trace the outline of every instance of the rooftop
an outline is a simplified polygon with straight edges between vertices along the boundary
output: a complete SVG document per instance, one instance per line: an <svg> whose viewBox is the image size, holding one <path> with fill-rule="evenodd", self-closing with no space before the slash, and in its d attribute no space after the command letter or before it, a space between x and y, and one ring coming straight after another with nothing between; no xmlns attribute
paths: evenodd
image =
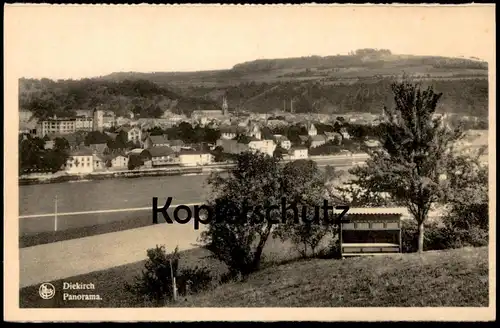
<svg viewBox="0 0 500 328"><path fill-rule="evenodd" d="M283 142L281 141L287 141L289 140L286 136L282 135L274 135L274 139L277 141Z"/></svg>
<svg viewBox="0 0 500 328"><path fill-rule="evenodd" d="M388 208L378 207L374 207L372 208L349 208L347 215L351 214L360 215L395 215L408 216L409 214L408 210L404 207L392 207ZM342 210L334 210L337 212L342 212Z"/></svg>
<svg viewBox="0 0 500 328"><path fill-rule="evenodd" d="M164 135L156 135L154 136L150 136L150 140L151 140L153 144L164 144L169 142L168 136Z"/></svg>
<svg viewBox="0 0 500 328"><path fill-rule="evenodd" d="M244 138L246 139L242 141L244 142L240 142L243 144L247 144L251 142L255 142L262 141L264 140L260 140L254 137L246 137L248 138Z"/></svg>
<svg viewBox="0 0 500 328"><path fill-rule="evenodd" d="M325 141L325 136L321 135L314 135L316 136L311 136L311 141Z"/></svg>
<svg viewBox="0 0 500 328"><path fill-rule="evenodd" d="M160 147L154 147L149 149L149 151L152 157L158 157L167 156L171 155L175 153L173 149L167 146L162 146Z"/></svg>
<svg viewBox="0 0 500 328"><path fill-rule="evenodd" d="M291 151L300 150L306 150L309 148L305 147L297 146L299 147L293 147L289 150Z"/></svg>
<svg viewBox="0 0 500 328"><path fill-rule="evenodd" d="M309 136L303 135L299 135L299 139L302 141L306 141L309 140Z"/></svg>
<svg viewBox="0 0 500 328"><path fill-rule="evenodd" d="M121 126L123 127L119 127L116 131L117 132L123 131L125 132L129 132L131 130L135 129L140 130L139 128L135 127Z"/></svg>
<svg viewBox="0 0 500 328"><path fill-rule="evenodd" d="M143 152L147 152L147 150L140 148L136 148L131 150L127 153L130 155L130 154L135 155L139 155L143 153Z"/></svg>
<svg viewBox="0 0 500 328"><path fill-rule="evenodd" d="M93 155L93 151L91 149L87 148L81 148L70 152L69 155L72 156L91 156Z"/></svg>
<svg viewBox="0 0 500 328"><path fill-rule="evenodd" d="M177 139L173 140L169 140L168 143L170 147L175 146L183 146L184 144L185 143L181 140Z"/></svg>
<svg viewBox="0 0 500 328"><path fill-rule="evenodd" d="M184 155L194 155L209 154L209 152L197 150L191 149L183 149L179 152L179 156Z"/></svg>

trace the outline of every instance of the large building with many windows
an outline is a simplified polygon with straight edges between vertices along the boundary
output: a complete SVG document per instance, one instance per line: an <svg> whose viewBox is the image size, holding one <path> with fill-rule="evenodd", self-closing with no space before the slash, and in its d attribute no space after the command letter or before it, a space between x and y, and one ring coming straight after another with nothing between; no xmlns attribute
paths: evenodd
<svg viewBox="0 0 500 328"><path fill-rule="evenodd" d="M78 131L92 131L93 127L93 119L92 117L82 116L78 116L76 117L75 126L75 130Z"/></svg>
<svg viewBox="0 0 500 328"><path fill-rule="evenodd" d="M36 128L36 135L43 138L44 136L54 134L70 134L76 132L76 118L60 118L54 117L54 118L38 121Z"/></svg>

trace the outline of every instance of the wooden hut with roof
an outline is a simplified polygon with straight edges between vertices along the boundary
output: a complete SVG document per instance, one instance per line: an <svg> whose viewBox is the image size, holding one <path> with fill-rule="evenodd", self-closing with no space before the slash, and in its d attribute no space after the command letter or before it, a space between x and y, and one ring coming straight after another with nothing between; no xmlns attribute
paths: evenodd
<svg viewBox="0 0 500 328"><path fill-rule="evenodd" d="M402 220L408 217L408 212L406 208L397 207L399 208L350 208L341 220L346 220L340 224L340 245L342 257L353 256L373 255L402 252L402 237L401 232Z"/></svg>

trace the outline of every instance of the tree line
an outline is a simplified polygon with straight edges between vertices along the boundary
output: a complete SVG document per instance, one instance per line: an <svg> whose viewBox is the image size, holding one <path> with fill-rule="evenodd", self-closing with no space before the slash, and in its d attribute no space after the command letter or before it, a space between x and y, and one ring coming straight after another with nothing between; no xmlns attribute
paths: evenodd
<svg viewBox="0 0 500 328"><path fill-rule="evenodd" d="M189 86L181 93L174 92L171 88L159 85L148 80L124 80L119 82L99 79L65 80L54 81L47 79L20 79L20 108L32 111L37 118L45 118L53 116L72 116L76 114L75 109L90 110L98 107L107 110L111 110L119 116L127 116L132 112L137 117L154 118L162 116L165 110L190 116L194 110L208 110L221 109L220 101L214 92L220 93L217 86ZM297 81L265 83L244 82L223 88L231 108L239 108L253 112L269 112L273 110L290 110L290 100L294 100L293 107L295 113L336 113L363 112L380 113L382 106L393 106L392 98L388 97L393 79L387 78L379 78L372 81L360 81L353 83L339 83L331 84L314 81L305 82ZM434 80L424 82L431 85L444 94L437 111L456 113L486 118L488 111L488 84L487 79L476 79Z"/></svg>
<svg viewBox="0 0 500 328"><path fill-rule="evenodd" d="M55 138L54 143L52 148L46 148L45 145L48 138L43 138L27 136L19 136L19 175L32 172L49 172L54 173L60 170L61 168L66 162L69 156L69 144L67 140L63 138Z"/></svg>
<svg viewBox="0 0 500 328"><path fill-rule="evenodd" d="M74 117L76 113L75 109L84 110L92 110L96 108L112 111L119 116L128 117L129 113L134 113L136 117L154 118L161 117L166 109L175 113L189 115L196 109L220 109L220 105L212 100L181 95L157 84L147 80L126 80L118 82L100 79L62 80L55 81L48 79L29 79L21 78L19 82L19 100L21 109L33 111L35 117L42 119L56 115L60 117Z"/></svg>

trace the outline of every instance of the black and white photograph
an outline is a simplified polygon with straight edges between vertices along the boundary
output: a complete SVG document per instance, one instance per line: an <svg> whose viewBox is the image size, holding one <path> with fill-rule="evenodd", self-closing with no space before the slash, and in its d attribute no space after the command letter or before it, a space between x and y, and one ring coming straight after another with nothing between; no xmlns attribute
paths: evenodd
<svg viewBox="0 0 500 328"><path fill-rule="evenodd" d="M12 321L262 321L391 321L422 320L495 321L495 200L496 196L495 125L495 6L486 4L445 6L401 5L51 5L5 4L4 203L4 260L5 320Z"/></svg>

